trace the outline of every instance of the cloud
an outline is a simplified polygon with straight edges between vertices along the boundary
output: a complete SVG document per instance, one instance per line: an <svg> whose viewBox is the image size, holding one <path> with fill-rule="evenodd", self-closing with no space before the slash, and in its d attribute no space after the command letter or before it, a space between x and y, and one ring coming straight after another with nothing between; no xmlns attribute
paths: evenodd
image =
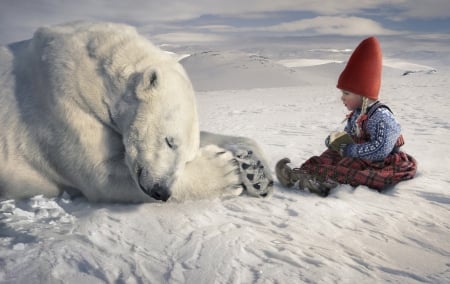
<svg viewBox="0 0 450 284"><path fill-rule="evenodd" d="M38 26L51 25L74 20L116 21L130 24L139 28L153 26L157 33L178 32L186 32L188 27L193 29L188 32L192 32L202 26L201 31L211 31L219 33L230 32L237 30L251 32L252 28L259 29L264 26L269 26L272 31L315 32L322 34L346 34L350 35L371 34L394 34L395 32L386 27L387 20L406 21L413 19L433 19L438 18L449 19L450 1L444 0L423 1L419 0L351 0L329 1L303 0L230 0L226 1L218 0L131 0L127 1L119 0L84 0L72 1L50 0L1 0L0 19L0 44L30 38ZM206 15L210 21L199 22L197 21ZM184 24L195 21L197 25L188 26ZM168 25L173 25L170 29L164 30ZM281 23L289 20L296 20L289 23ZM254 24L258 18L258 24ZM409 26L405 23L403 27Z"/></svg>
<svg viewBox="0 0 450 284"><path fill-rule="evenodd" d="M409 0L407 1L394 1L398 3L397 4L398 13L392 17L397 20L414 19L438 19L436 18L445 19L450 19L450 1L446 0L434 0L430 1L416 0Z"/></svg>
<svg viewBox="0 0 450 284"><path fill-rule="evenodd" d="M364 35L390 35L397 34L399 32L383 28L379 23L369 19L357 17L348 17L326 16L321 16L313 18L295 21L275 25L264 28L268 31L275 32L302 32L314 34L339 35L357 36Z"/></svg>

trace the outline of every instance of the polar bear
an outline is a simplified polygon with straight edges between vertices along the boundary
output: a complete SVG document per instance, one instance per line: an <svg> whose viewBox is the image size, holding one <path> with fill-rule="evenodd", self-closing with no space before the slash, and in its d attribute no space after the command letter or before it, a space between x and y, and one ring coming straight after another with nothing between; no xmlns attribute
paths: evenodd
<svg viewBox="0 0 450 284"><path fill-rule="evenodd" d="M94 202L143 202L192 199L231 194L238 195L244 190L255 196L266 196L271 194L273 180L263 153L252 139L233 137L204 132L200 135L194 90L184 69L171 55L157 48L130 26L112 23L94 23L78 22L49 27L39 28L31 39L0 49L0 198L27 198L35 195L58 196L64 192L74 195L80 194Z"/></svg>

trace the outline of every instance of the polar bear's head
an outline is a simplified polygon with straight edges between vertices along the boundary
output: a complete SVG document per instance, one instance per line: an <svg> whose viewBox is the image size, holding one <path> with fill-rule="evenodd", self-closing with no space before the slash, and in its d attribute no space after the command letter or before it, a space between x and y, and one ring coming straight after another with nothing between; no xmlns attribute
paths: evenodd
<svg viewBox="0 0 450 284"><path fill-rule="evenodd" d="M157 200L167 200L171 194L171 186L176 178L178 173L182 171L186 163L194 159L199 147L199 129L194 92L190 82L183 68L178 64L171 64L167 66L160 66L156 69L149 68L141 72L136 72L129 77L125 94L116 104L114 117L119 117L114 122L123 136L123 142L125 150L125 160L133 178L138 186L146 193Z"/></svg>

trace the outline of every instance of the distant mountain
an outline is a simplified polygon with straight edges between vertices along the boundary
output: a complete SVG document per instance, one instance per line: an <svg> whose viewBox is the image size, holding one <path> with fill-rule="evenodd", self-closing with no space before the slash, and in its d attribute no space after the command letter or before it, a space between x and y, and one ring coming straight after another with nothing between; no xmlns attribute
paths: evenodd
<svg viewBox="0 0 450 284"><path fill-rule="evenodd" d="M273 60L267 57L239 51L205 51L187 55L179 55L180 61L185 68L194 85L195 90L200 91L230 90L283 87L309 85L319 83L334 86L340 73L344 69L346 62L334 59L328 59L295 58L280 60ZM436 72L435 68L397 59L387 58L383 62L383 77L394 77L416 73L424 73L428 74Z"/></svg>
<svg viewBox="0 0 450 284"><path fill-rule="evenodd" d="M234 89L245 89L282 87L303 85L308 83L296 69L287 67L269 58L253 54L249 54L237 51L203 51L205 52L196 53L181 59L180 63L184 66L190 77L196 90L203 91Z"/></svg>

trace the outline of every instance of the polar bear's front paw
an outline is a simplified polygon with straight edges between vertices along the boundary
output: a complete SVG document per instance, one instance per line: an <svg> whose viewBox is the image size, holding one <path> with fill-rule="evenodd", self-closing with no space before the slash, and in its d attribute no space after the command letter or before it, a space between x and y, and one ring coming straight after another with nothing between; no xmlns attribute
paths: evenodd
<svg viewBox="0 0 450 284"><path fill-rule="evenodd" d="M235 158L239 165L240 170L240 174L241 180L248 194L252 196L261 197L265 197L271 194L272 190L273 181L268 177L266 175L264 171L264 166L261 161L254 157L251 150L246 151L240 149L236 154Z"/></svg>
<svg viewBox="0 0 450 284"><path fill-rule="evenodd" d="M210 162L203 170L212 188L218 188L220 195L240 195L244 189L241 183L239 164L233 156L233 154L229 151L214 145L209 145L201 149L201 155Z"/></svg>
<svg viewBox="0 0 450 284"><path fill-rule="evenodd" d="M206 198L228 195L240 195L244 189L241 183L239 165L231 152L219 147L215 145L209 145L200 148L196 158L187 164L184 170L174 184L172 198L176 200L180 200Z"/></svg>

